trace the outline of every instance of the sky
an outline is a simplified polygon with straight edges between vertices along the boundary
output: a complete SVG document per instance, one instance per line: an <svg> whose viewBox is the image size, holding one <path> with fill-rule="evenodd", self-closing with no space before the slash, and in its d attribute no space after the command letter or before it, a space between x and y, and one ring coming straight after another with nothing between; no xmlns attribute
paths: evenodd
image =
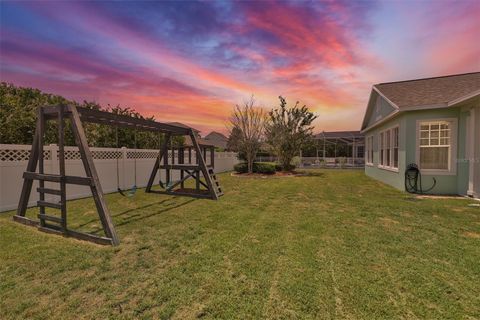
<svg viewBox="0 0 480 320"><path fill-rule="evenodd" d="M480 1L249 1L235 2L217 1L189 2L183 1L161 2L54 1L14 2L0 0L0 80L20 86L32 87L78 101L94 101L103 105L118 105L134 108L141 113L163 122L178 121L200 129L204 135L213 130L227 133L226 125L233 106L245 102L253 95L258 105L268 110L278 106L278 96L283 95L292 106L298 100L316 113L315 131L359 130L372 85L377 83L476 71L480 71Z"/></svg>

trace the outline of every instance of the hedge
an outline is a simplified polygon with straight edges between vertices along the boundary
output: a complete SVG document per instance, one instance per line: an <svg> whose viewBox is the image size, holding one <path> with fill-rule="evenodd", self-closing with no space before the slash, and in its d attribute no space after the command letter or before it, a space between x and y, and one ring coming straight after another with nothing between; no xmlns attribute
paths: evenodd
<svg viewBox="0 0 480 320"><path fill-rule="evenodd" d="M274 163L262 162L255 162L253 165L253 172L255 173L268 174L273 174L276 172L276 168ZM246 163L239 163L234 166L234 170L238 173L247 173L248 169L248 167Z"/></svg>

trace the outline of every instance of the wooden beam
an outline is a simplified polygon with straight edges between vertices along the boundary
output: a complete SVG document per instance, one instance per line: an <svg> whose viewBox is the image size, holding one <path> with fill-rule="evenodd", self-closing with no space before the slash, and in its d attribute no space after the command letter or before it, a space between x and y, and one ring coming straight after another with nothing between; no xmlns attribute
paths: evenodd
<svg viewBox="0 0 480 320"><path fill-rule="evenodd" d="M105 200L103 192L95 167L92 155L88 146L88 144L80 117L75 106L69 106L69 110L71 113L72 130L81 155L82 160L87 177L91 177L93 185L90 186L91 190L104 231L107 237L112 239L112 245L119 245L119 240Z"/></svg>
<svg viewBox="0 0 480 320"><path fill-rule="evenodd" d="M24 178L22 189L16 214L18 216L25 216L26 211L28 204L29 199L31 192L33 180ZM36 167L38 162L38 155L39 133L39 123L40 119L37 119L37 123L33 139L33 141L26 170L32 172L36 171Z"/></svg>

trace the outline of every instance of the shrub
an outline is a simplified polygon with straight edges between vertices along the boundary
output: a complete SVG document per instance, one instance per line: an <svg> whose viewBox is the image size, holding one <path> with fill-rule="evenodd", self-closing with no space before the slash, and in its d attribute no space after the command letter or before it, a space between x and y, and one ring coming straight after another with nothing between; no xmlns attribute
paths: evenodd
<svg viewBox="0 0 480 320"><path fill-rule="evenodd" d="M253 164L253 172L255 173L268 174L272 174L276 172L276 167L274 163L261 162L257 162ZM247 173L248 171L248 167L246 163L240 163L235 165L234 164L234 168L235 172L240 173Z"/></svg>
<svg viewBox="0 0 480 320"><path fill-rule="evenodd" d="M259 163L254 163L254 167L253 168L254 172L258 173L267 174L274 174L276 171L275 164L273 163L261 162L257 162Z"/></svg>
<svg viewBox="0 0 480 320"><path fill-rule="evenodd" d="M248 171L248 167L246 163L239 163L235 165L234 164L234 168L235 172L240 173L246 173Z"/></svg>
<svg viewBox="0 0 480 320"><path fill-rule="evenodd" d="M282 171L283 169L282 165L277 163L275 163L275 170L278 171Z"/></svg>

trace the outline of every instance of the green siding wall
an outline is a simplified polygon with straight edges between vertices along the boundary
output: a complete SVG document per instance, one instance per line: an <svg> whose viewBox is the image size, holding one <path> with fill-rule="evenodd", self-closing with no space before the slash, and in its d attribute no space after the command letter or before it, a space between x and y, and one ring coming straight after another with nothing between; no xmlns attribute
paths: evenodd
<svg viewBox="0 0 480 320"><path fill-rule="evenodd" d="M369 176L388 184L400 190L404 190L404 173L406 166L406 151L405 144L406 146L405 116L399 116L394 119L387 122L371 130L364 135L367 137L373 135L373 148L374 152L373 159L373 166L367 165L365 167L365 173ZM399 126L399 169L397 173L389 170L383 169L378 167L379 161L379 133L384 130L395 126Z"/></svg>
<svg viewBox="0 0 480 320"><path fill-rule="evenodd" d="M402 190L404 190L404 173L407 165L411 163L416 163L417 136L417 120L430 120L446 118L454 118L458 121L456 142L457 150L453 165L457 165L457 170L455 175L432 175L422 172L422 186L426 189L430 187L433 183L433 176L437 181L436 187L429 193L436 194L466 194L468 187L468 161L465 161L466 147L465 143L466 131L466 120L468 113L461 111L461 108L450 108L446 109L438 109L406 112L385 123L380 126L365 133L366 137L374 135L374 161L373 166L366 165L365 169L365 173L369 176ZM378 168L379 158L379 146L378 138L381 131L395 126L399 124L399 168L398 172L394 172Z"/></svg>

